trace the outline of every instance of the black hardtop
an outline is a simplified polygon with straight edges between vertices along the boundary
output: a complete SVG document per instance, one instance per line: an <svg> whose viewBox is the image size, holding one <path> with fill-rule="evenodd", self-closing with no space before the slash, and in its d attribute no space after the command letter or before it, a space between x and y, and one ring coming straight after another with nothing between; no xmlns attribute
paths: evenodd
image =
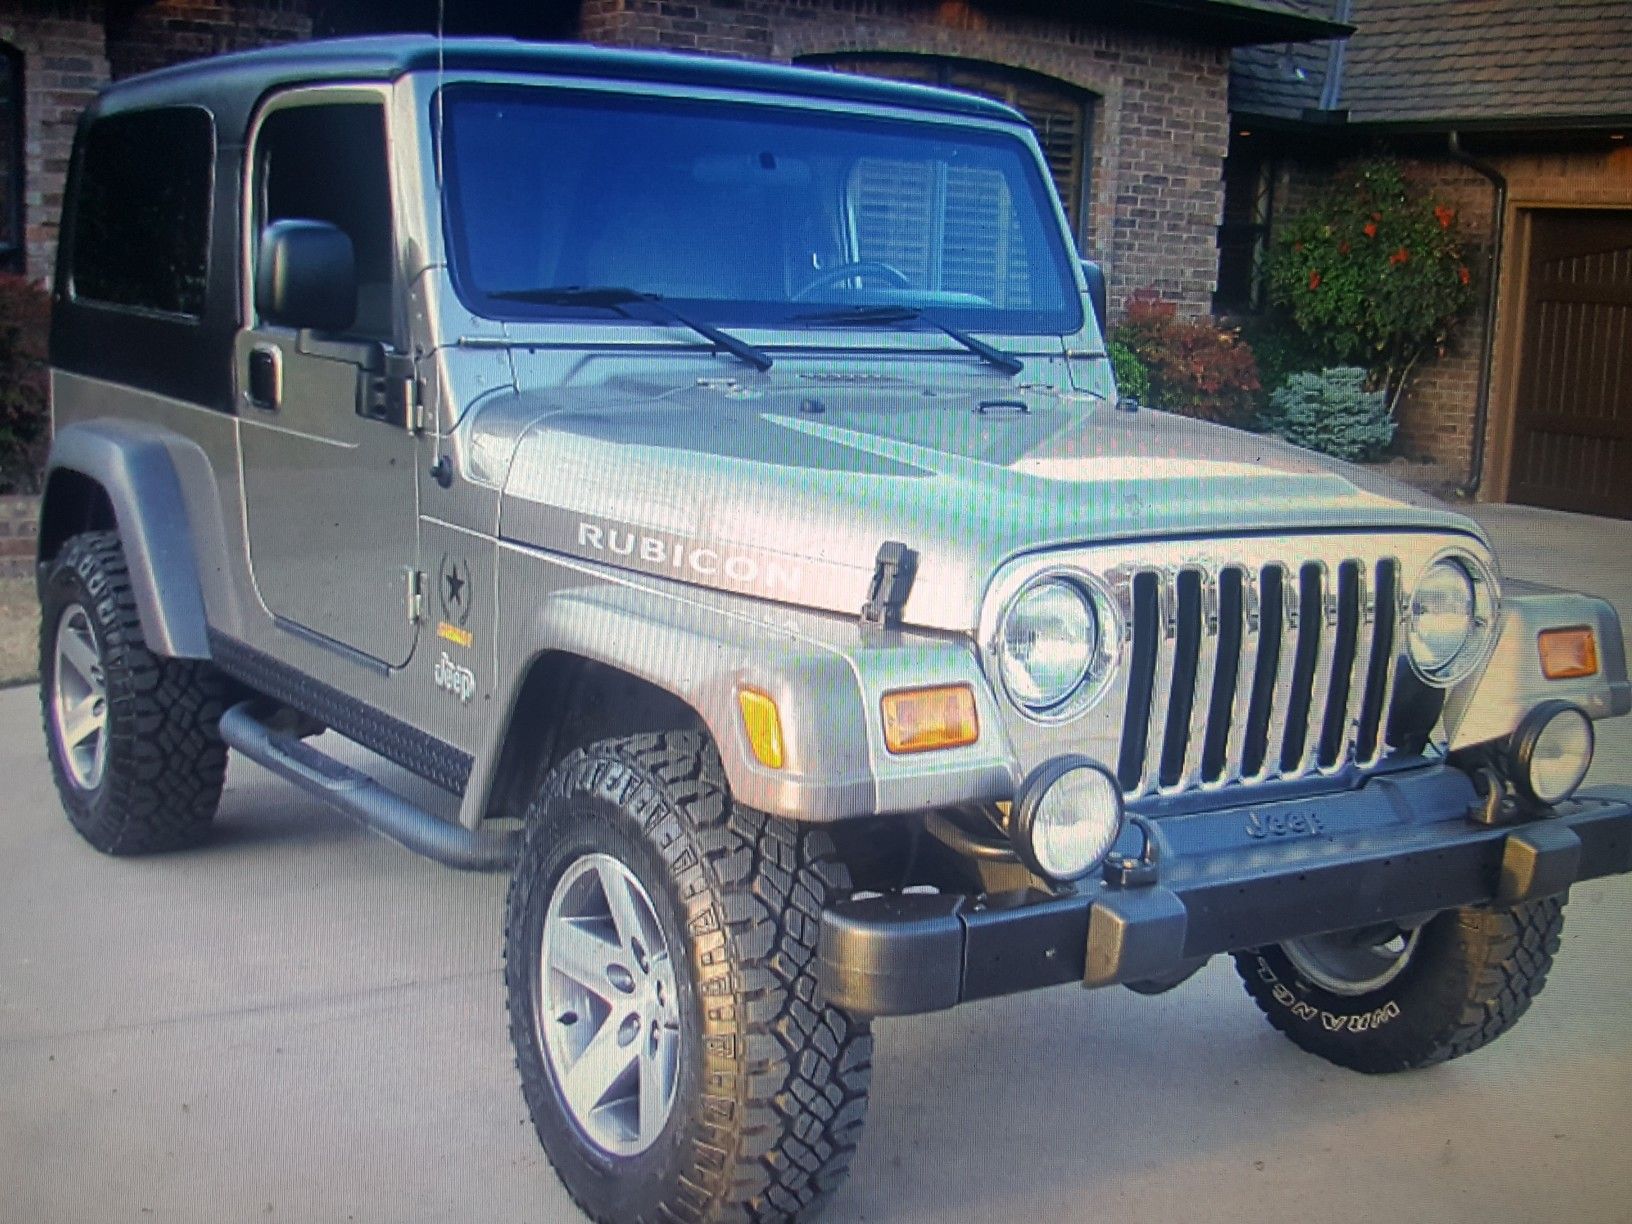
<svg viewBox="0 0 1632 1224"><path fill-rule="evenodd" d="M1021 115L999 102L959 92L844 73L661 50L627 50L572 43L533 43L507 39L471 38L438 39L427 35L384 35L285 44L194 61L121 80L105 89L93 106L94 115L160 106L201 105L213 112L223 144L240 142L257 102L271 91L296 85L391 80L413 72L445 72L451 77L474 73L513 73L725 88L828 101L867 103L1024 123Z"/></svg>

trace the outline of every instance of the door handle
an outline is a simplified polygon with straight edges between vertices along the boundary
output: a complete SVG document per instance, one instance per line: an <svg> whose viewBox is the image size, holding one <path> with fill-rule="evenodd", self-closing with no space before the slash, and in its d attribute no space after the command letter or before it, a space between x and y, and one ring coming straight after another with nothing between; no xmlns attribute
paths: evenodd
<svg viewBox="0 0 1632 1224"><path fill-rule="evenodd" d="M266 411L275 411L280 407L282 390L281 349L272 345L257 345L251 349L248 358L247 383L245 395L250 405Z"/></svg>

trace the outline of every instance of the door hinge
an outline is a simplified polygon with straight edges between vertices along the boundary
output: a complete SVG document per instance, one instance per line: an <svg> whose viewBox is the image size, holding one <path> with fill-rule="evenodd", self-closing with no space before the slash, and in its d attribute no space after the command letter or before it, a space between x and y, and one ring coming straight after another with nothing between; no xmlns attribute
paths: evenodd
<svg viewBox="0 0 1632 1224"><path fill-rule="evenodd" d="M390 424L395 424L416 435L424 431L424 404L413 358L407 354L387 353L384 358L383 369L365 375L363 399L359 411L361 415Z"/></svg>
<svg viewBox="0 0 1632 1224"><path fill-rule="evenodd" d="M385 371L388 382L388 395L392 397L391 418L401 422L409 434L420 434L424 428L424 405L419 386L415 362L410 355L393 353L386 358Z"/></svg>
<svg viewBox="0 0 1632 1224"><path fill-rule="evenodd" d="M407 587L407 609L408 619L411 624L417 624L425 619L425 574L414 567L406 567Z"/></svg>

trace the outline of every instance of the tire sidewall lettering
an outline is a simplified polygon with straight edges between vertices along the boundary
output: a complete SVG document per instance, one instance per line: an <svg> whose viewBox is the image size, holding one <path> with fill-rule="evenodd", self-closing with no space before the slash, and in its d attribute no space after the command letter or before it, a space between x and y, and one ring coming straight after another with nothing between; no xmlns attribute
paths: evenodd
<svg viewBox="0 0 1632 1224"><path fill-rule="evenodd" d="M1318 1006L1299 995L1295 989L1283 981L1266 958L1260 955L1255 958L1255 971L1260 980L1270 988L1271 997L1294 1018L1306 1024L1317 1024L1328 1032L1360 1035L1377 1030L1400 1018L1404 1013L1398 1001L1391 999L1359 1011L1333 1011L1330 1006ZM1307 984L1299 983L1306 990L1310 989Z"/></svg>

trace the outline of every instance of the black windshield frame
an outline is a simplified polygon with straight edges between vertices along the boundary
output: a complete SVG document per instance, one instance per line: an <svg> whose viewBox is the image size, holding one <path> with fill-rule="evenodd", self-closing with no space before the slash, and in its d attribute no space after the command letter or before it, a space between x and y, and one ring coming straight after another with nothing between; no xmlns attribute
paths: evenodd
<svg viewBox="0 0 1632 1224"><path fill-rule="evenodd" d="M1008 158L1004 182L1016 210L1023 208L1036 269L1027 288L1047 299L1037 308L949 302L931 295L928 300L884 303L933 311L936 318L964 330L1007 335L1073 335L1085 325L1083 305L1075 277L1075 260L1059 222L1058 204L1035 153L1019 133L960 121L954 117L901 118L774 103L586 90L547 85L466 82L444 86L432 100L432 116L443 184L442 225L453 289L464 306L479 316L506 322L574 322L630 325L626 317L600 306L527 301L512 284L485 283L477 270L465 215L462 144L466 115L476 108L500 106L571 108L603 118L684 115L782 125L798 133L926 142L953 149L967 146L987 157ZM833 302L827 298L686 296L667 293L664 300L689 316L715 325L818 333L832 328L812 327L803 317Z"/></svg>

